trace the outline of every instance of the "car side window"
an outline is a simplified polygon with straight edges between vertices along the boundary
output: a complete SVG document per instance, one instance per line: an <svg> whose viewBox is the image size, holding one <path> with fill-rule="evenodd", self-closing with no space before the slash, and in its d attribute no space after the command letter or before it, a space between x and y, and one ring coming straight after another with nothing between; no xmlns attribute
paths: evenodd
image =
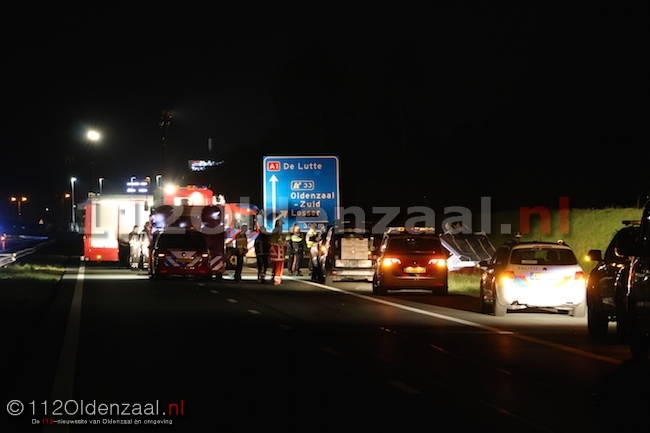
<svg viewBox="0 0 650 433"><path fill-rule="evenodd" d="M605 252L604 261L609 263L614 262L619 262L627 259L618 254L618 249L622 247L629 249L631 244L635 241L637 233L637 229L623 229L616 233L616 234L610 243Z"/></svg>
<svg viewBox="0 0 650 433"><path fill-rule="evenodd" d="M492 259L492 264L497 265L502 264L506 262L510 251L510 250L511 249L502 247L496 250L496 252Z"/></svg>

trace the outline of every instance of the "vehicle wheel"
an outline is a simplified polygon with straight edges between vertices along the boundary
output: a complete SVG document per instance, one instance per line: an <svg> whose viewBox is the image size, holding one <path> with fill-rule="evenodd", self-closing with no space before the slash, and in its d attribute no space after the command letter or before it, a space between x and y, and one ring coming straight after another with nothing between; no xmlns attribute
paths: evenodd
<svg viewBox="0 0 650 433"><path fill-rule="evenodd" d="M629 324L624 306L624 302L621 297L617 296L616 301L616 333L619 341L626 343L629 341Z"/></svg>
<svg viewBox="0 0 650 433"><path fill-rule="evenodd" d="M622 342L627 343L629 340L629 329L627 320L624 315L617 315L616 322L616 330L617 338Z"/></svg>
<svg viewBox="0 0 650 433"><path fill-rule="evenodd" d="M237 255L231 252L227 253L226 262L226 266L228 270L236 269L237 263Z"/></svg>
<svg viewBox="0 0 650 433"><path fill-rule="evenodd" d="M650 342L646 336L635 335L632 339L630 346L632 357L637 360L644 360L648 357L650 349Z"/></svg>
<svg viewBox="0 0 650 433"><path fill-rule="evenodd" d="M581 318L585 316L586 312L586 301L583 301L583 302L574 308L572 313L573 317Z"/></svg>
<svg viewBox="0 0 650 433"><path fill-rule="evenodd" d="M483 287L480 288L479 298L480 308L480 312L484 314L494 314L494 303L492 302L488 302L486 301L484 296Z"/></svg>
<svg viewBox="0 0 650 433"><path fill-rule="evenodd" d="M501 305L498 301L498 299L495 292L493 311L495 316L505 316L507 312L507 307Z"/></svg>
<svg viewBox="0 0 650 433"><path fill-rule="evenodd" d="M589 307L587 313L588 323L588 327L589 335L593 338L601 339L605 337L607 333L608 324L608 320L607 316L604 312L602 307L599 303L595 303L595 304Z"/></svg>
<svg viewBox="0 0 650 433"><path fill-rule="evenodd" d="M373 293L380 296L384 296L388 293L386 289L382 287L381 283L375 276L372 283Z"/></svg>

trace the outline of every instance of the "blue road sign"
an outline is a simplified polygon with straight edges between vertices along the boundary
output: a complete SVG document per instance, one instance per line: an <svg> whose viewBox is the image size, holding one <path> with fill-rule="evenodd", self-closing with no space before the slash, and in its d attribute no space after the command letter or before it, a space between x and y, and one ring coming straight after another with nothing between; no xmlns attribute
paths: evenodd
<svg viewBox="0 0 650 433"><path fill-rule="evenodd" d="M265 213L265 226L267 230L272 231L276 221L281 220L283 224L283 230L287 231L295 223L299 224L302 230L307 230L310 224L314 223L321 228L334 222L339 216L340 201L339 178L339 160L337 156L265 156L263 160L263 197Z"/></svg>

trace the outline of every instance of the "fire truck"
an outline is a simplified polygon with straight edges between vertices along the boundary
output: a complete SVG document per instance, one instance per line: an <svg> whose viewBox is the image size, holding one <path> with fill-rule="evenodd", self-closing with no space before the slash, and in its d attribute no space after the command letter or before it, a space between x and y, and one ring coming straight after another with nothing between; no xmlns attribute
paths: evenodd
<svg viewBox="0 0 650 433"><path fill-rule="evenodd" d="M260 212L258 207L249 203L231 203L226 201L224 196L216 195L208 187L189 185L184 187L174 186L169 186L154 192L154 206L168 205L173 206L179 206L183 204L193 206L218 204L223 207L223 223L225 232L224 247L226 269L234 269L237 263L236 244L235 240L243 225L247 225L247 246L246 263L254 263L256 259L254 245L255 240L259 233L258 216Z"/></svg>
<svg viewBox="0 0 650 433"><path fill-rule="evenodd" d="M84 216L83 255L82 260L97 262L120 262L120 244L124 245L129 243L129 234L136 225L140 230L149 219L150 211L152 205L151 196L131 194L92 195L91 193L84 204Z"/></svg>

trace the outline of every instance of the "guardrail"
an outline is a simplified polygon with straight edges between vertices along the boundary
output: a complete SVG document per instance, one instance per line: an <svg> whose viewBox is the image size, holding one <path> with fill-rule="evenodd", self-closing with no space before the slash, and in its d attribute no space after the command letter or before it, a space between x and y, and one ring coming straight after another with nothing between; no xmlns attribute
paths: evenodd
<svg viewBox="0 0 650 433"><path fill-rule="evenodd" d="M54 242L54 240L48 240L48 241L41 243L34 247L28 248L11 253L4 254L0 254L0 267L5 267L15 262L19 259L34 253L41 248L50 244Z"/></svg>

